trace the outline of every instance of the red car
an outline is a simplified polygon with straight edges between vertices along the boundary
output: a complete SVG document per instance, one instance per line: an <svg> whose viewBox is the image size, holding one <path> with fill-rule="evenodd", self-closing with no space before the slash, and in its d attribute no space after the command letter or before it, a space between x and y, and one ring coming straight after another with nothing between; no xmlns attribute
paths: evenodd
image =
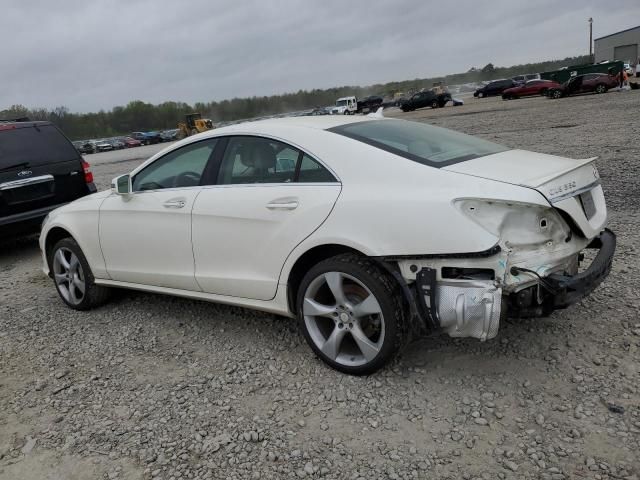
<svg viewBox="0 0 640 480"><path fill-rule="evenodd" d="M125 144L125 148L137 147L142 145L142 142L136 139L130 137L126 137L121 140Z"/></svg>
<svg viewBox="0 0 640 480"><path fill-rule="evenodd" d="M504 90L501 97L505 100L514 99L526 96L537 95L546 95L548 90L552 88L558 88L562 86L558 83L550 80L535 79L528 81L524 84Z"/></svg>
<svg viewBox="0 0 640 480"><path fill-rule="evenodd" d="M619 86L619 75L611 75L604 73L594 73L592 74L587 74L574 77L562 85L557 88L548 89L547 96L551 98L559 98L567 96L588 93L604 93L609 89Z"/></svg>

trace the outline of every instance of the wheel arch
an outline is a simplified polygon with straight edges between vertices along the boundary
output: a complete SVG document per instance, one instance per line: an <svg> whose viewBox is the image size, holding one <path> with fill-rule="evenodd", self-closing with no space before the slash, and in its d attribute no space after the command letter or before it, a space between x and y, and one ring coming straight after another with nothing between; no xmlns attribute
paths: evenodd
<svg viewBox="0 0 640 480"><path fill-rule="evenodd" d="M297 312L296 302L299 286L305 274L316 264L328 258L345 253L351 253L366 257L368 255L357 249L343 244L335 243L328 243L315 246L307 250L296 259L289 271L286 278L287 290L287 300L289 310L295 315Z"/></svg>
<svg viewBox="0 0 640 480"><path fill-rule="evenodd" d="M70 238L75 239L71 233L66 229L59 226L55 226L46 232L44 244L45 251L48 269L51 270L50 259L51 255L51 251L56 243L65 238Z"/></svg>

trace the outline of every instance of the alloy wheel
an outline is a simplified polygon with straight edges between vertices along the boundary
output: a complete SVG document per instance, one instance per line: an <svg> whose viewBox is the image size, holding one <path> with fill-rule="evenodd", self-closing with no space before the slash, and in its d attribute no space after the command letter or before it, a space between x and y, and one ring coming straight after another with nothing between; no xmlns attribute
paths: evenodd
<svg viewBox="0 0 640 480"><path fill-rule="evenodd" d="M304 322L309 335L315 345L326 357L343 366L362 366L374 360L382 348L385 334L385 324L381 306L371 291L360 281L354 277L342 272L332 271L321 274L310 283L305 293L302 306Z"/></svg>
<svg viewBox="0 0 640 480"><path fill-rule="evenodd" d="M61 247L55 253L53 259L53 270L55 283L60 293L67 302L74 305L80 304L84 298L86 289L86 284L85 277L82 266L76 254L67 248Z"/></svg>

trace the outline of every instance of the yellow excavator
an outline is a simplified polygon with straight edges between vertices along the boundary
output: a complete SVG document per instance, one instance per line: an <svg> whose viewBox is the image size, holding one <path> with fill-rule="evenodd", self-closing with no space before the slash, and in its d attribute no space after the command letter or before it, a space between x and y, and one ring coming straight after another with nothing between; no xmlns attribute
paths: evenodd
<svg viewBox="0 0 640 480"><path fill-rule="evenodd" d="M203 119L200 113L185 114L185 122L180 122L178 125L178 138L181 139L215 128L211 119Z"/></svg>

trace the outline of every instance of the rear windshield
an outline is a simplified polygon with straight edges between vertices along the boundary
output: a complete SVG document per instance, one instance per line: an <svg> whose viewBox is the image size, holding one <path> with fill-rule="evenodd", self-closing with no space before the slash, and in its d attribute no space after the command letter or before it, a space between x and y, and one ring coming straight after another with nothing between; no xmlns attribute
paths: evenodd
<svg viewBox="0 0 640 480"><path fill-rule="evenodd" d="M491 142L454 131L422 123L402 120L374 120L342 125L328 130L368 144L381 149L429 166L440 167L508 150L507 147Z"/></svg>
<svg viewBox="0 0 640 480"><path fill-rule="evenodd" d="M18 164L27 163L31 167L38 165L67 161L79 158L79 154L69 140L53 125L37 125L39 126L20 127L13 129L6 129L0 130L0 168L5 168Z"/></svg>

